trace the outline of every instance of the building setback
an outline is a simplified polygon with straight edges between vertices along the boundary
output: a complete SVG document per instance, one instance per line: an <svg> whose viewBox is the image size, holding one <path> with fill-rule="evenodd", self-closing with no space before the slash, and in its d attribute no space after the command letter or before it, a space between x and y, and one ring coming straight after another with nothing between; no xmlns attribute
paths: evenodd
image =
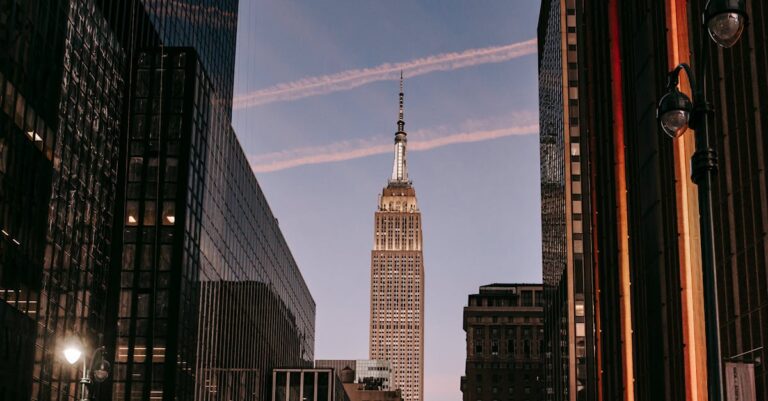
<svg viewBox="0 0 768 401"><path fill-rule="evenodd" d="M407 135L404 129L403 93L401 76L398 130L395 135L395 154L391 178L379 198L379 202L374 221L374 245L371 255L371 312L369 346L369 358L387 360L391 363L393 375L392 388L401 390L405 401L423 401L424 319L424 271L422 243L421 216L412 182L408 178L406 153Z"/></svg>
<svg viewBox="0 0 768 401"><path fill-rule="evenodd" d="M497 400L514 401L518 400L533 401L544 400L545 393L544 378L544 312L543 308L544 296L543 287L538 284L492 284L479 287L479 294L471 294L468 298L468 306L464 307L463 318L463 326L466 333L467 355L464 375L461 379L461 388L464 401Z"/></svg>
<svg viewBox="0 0 768 401"><path fill-rule="evenodd" d="M701 45L710 47L709 71L707 96L716 111L709 128L721 162L714 188L715 235L723 362L747 364L754 367L756 399L768 399L768 376L764 367L768 326L766 236L768 225L763 128L768 112L764 104L768 88L759 83L768 65L765 42L768 7L762 2L747 2L750 21L740 42L730 49L718 49L700 25L705 2L677 0L627 2L611 1L587 5L569 1L543 2L539 28L540 57L567 52L568 62L561 63L568 76L559 89L542 84L542 96L564 96L565 112L578 113L580 154L591 166L581 174L587 174L590 204L584 211L584 220L590 222L592 262L586 267L593 271L595 324L595 354L597 399L630 401L668 399L707 400L706 354L699 233L697 188L691 180L690 158L695 148L692 131L673 141L659 130L655 110L666 89L668 72L681 62L700 63ZM563 26L566 42L557 43L543 33L545 26ZM561 124L555 114L542 107L542 127ZM540 76L554 72L540 62ZM554 153L542 151L542 165ZM564 23L554 22L553 16L567 18ZM686 81L680 89L690 94ZM558 6L563 13L552 12Z"/></svg>

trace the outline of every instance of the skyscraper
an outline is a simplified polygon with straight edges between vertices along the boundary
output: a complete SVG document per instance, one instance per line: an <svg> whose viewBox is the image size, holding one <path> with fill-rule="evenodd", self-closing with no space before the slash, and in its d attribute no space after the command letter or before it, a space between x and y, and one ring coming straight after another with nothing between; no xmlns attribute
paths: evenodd
<svg viewBox="0 0 768 401"><path fill-rule="evenodd" d="M582 128L587 116L582 106L585 88L577 73L580 64L577 25L578 9L574 1L546 0L542 2L538 31L539 39L540 131L543 276L545 296L545 335L549 359L546 372L548 400L598 400L596 375L594 277L592 240L590 235L592 222L589 218L592 191L588 150L584 137L586 133Z"/></svg>
<svg viewBox="0 0 768 401"><path fill-rule="evenodd" d="M421 401L423 397L424 275L422 244L421 216L412 182L408 178L406 153L407 143L407 134L404 129L403 86L401 73L399 115L395 137L394 160L391 178L379 198L379 205L375 214L374 245L371 255L371 311L369 353L370 358L389 360L393 371L392 389L401 389L405 401Z"/></svg>

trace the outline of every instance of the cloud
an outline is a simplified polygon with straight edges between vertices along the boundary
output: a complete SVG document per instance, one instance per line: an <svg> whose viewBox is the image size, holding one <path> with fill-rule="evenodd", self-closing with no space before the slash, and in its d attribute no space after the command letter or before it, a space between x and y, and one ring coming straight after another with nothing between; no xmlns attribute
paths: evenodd
<svg viewBox="0 0 768 401"><path fill-rule="evenodd" d="M379 137L348 141L342 141L327 145L312 147L299 148L259 155L249 157L253 171L257 173L267 173L305 165L319 164L337 162L394 152L391 137L377 136ZM512 136L517 136L537 134L539 129L538 124L529 118L524 118L529 114L519 114L524 117L522 122L515 125L508 125L501 127L481 129L487 122L469 121L461 126L475 129L452 132L446 127L439 127L432 130L422 130L409 134L408 151L423 151L455 144L477 142Z"/></svg>
<svg viewBox="0 0 768 401"><path fill-rule="evenodd" d="M400 63L386 63L372 68L348 70L333 74L307 78L277 85L240 95L234 97L233 105L234 109L242 109L275 102L286 101L351 89L373 82L385 80L398 80L401 69L408 78L437 71L447 71L490 63L497 63L532 54L537 53L537 42L535 38L526 41L500 46L471 49L463 51L430 56Z"/></svg>

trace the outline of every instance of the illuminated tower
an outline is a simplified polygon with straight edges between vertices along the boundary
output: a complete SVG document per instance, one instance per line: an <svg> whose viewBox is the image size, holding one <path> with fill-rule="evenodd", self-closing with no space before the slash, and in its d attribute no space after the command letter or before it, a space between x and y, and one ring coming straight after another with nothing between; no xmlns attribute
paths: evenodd
<svg viewBox="0 0 768 401"><path fill-rule="evenodd" d="M392 175L381 195L375 217L374 245L371 256L371 312L369 354L371 359L384 359L390 361L393 373L392 388L400 388L405 401L423 401L423 391L424 287L424 274L422 244L421 217L412 183L408 178L406 157L407 135L404 130L403 95L403 84L401 72L398 129L395 135L394 160Z"/></svg>

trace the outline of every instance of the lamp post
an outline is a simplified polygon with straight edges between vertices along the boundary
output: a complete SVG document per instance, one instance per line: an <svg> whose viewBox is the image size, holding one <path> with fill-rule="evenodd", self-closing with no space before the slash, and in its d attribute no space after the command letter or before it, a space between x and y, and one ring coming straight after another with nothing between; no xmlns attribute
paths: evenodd
<svg viewBox="0 0 768 401"><path fill-rule="evenodd" d="M712 184L718 168L718 157L709 133L709 119L713 113L712 105L706 100L707 68L709 46L702 42L702 50L698 57L696 75L688 64L679 64L668 76L667 92L658 103L657 116L661 129L672 138L676 138L683 134L689 127L694 130L696 150L691 159L692 179L698 188L701 242L701 252L707 355L708 400L713 401L724 401L722 376L723 372L719 329L720 325L717 286ZM710 0L705 7L703 22L711 38L720 46L726 48L732 47L740 39L748 18L746 11L745 0ZM678 90L679 76L683 70L687 74L693 93L693 100Z"/></svg>
<svg viewBox="0 0 768 401"><path fill-rule="evenodd" d="M82 357L82 375L79 382L80 386L80 401L89 401L88 387L92 384L91 375L96 383L100 383L104 381L108 378L110 365L105 358L105 347L101 346L94 350L89 359ZM74 365L80 360L83 353L83 345L79 338L75 337L71 337L67 341L63 350L64 357L70 365ZM97 359L100 363L96 368ZM88 362L90 359L90 370Z"/></svg>

